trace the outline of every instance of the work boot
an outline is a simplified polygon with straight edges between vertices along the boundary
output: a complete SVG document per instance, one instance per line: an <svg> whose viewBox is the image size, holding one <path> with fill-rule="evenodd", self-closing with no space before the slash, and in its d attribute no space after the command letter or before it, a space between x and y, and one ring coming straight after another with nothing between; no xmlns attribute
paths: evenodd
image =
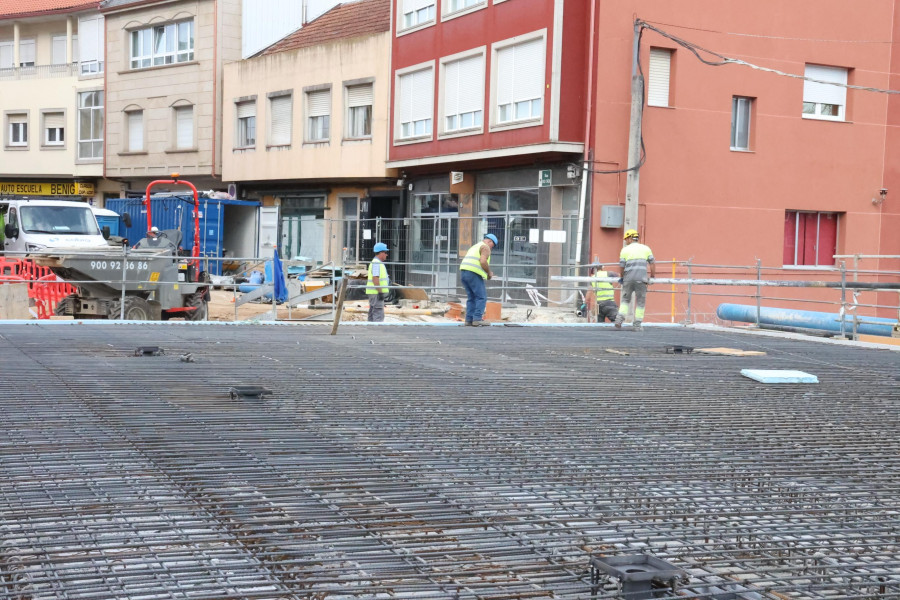
<svg viewBox="0 0 900 600"><path fill-rule="evenodd" d="M642 331L642 322L640 321L636 321L633 323L633 327L635 331Z"/></svg>
<svg viewBox="0 0 900 600"><path fill-rule="evenodd" d="M614 322L614 327L620 330L624 321L624 317L618 316L617 316Z"/></svg>
<svg viewBox="0 0 900 600"><path fill-rule="evenodd" d="M473 321L467 320L465 322L465 326L473 326Z"/></svg>
<svg viewBox="0 0 900 600"><path fill-rule="evenodd" d="M477 320L472 322L472 326L478 327L485 326L489 326L487 325L489 324L482 320Z"/></svg>

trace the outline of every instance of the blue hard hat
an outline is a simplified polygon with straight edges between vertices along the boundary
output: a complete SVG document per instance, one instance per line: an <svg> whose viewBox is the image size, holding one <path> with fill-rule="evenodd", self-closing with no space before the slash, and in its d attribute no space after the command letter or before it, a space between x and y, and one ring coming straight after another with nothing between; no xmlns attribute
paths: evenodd
<svg viewBox="0 0 900 600"><path fill-rule="evenodd" d="M484 236L484 239L488 239L492 241L493 242L495 246L496 246L500 245L499 244L498 238L493 234L489 233Z"/></svg>
<svg viewBox="0 0 900 600"><path fill-rule="evenodd" d="M373 252L376 254L382 252L387 252L388 250L388 246L384 243L379 242L374 245Z"/></svg>

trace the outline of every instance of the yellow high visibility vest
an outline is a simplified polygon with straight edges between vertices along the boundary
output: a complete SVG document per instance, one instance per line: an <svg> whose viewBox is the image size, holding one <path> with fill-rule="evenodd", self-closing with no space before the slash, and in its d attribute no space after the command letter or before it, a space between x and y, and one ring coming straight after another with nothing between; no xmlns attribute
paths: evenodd
<svg viewBox="0 0 900 600"><path fill-rule="evenodd" d="M382 261L377 258L373 258L368 268L368 275L366 289L366 295L375 295L380 292L387 294L389 291L389 281L386 267ZM376 288L373 280L373 276L379 277L379 286ZM373 268L377 263L378 271L377 275L373 275Z"/></svg>
<svg viewBox="0 0 900 600"><path fill-rule="evenodd" d="M591 281L591 287L595 289L597 302L600 302L610 300L614 300L614 289L611 283L605 282ZM611 273L604 271L597 271L594 276L597 277L612 277Z"/></svg>
<svg viewBox="0 0 900 600"><path fill-rule="evenodd" d="M480 256L481 248L486 244L483 242L479 242L471 247L467 252L461 263L460 270L465 270L473 272L479 275L486 280L487 278L487 274L481 266ZM490 265L490 255L486 262Z"/></svg>

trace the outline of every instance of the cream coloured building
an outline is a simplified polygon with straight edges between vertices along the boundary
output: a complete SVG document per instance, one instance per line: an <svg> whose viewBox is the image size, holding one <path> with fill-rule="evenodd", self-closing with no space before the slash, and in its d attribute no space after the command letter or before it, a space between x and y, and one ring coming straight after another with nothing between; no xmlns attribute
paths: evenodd
<svg viewBox="0 0 900 600"><path fill-rule="evenodd" d="M104 142L103 137L104 106L103 19L97 8L98 2L73 0L60 9L60 3L48 0L9 4L0 14L0 112L3 140L0 149L0 198L49 196L81 198L102 206L104 197L118 194L119 184L103 179Z"/></svg>
<svg viewBox="0 0 900 600"><path fill-rule="evenodd" d="M222 81L223 64L240 59L241 43L241 0L103 0L100 7L106 23L107 87L107 143L106 172L108 177L119 179L125 189L142 190L151 179L166 179L175 171L201 189L223 189L221 177Z"/></svg>
<svg viewBox="0 0 900 600"><path fill-rule="evenodd" d="M390 78L390 0L362 0L340 4L250 59L225 64L223 100L223 180L237 183L240 198L262 200L260 239L261 256L277 244L284 258L302 257L323 262L339 262L370 258L365 250L375 239L364 238L353 221L371 216L401 216L401 194L395 171L385 168L388 125Z"/></svg>

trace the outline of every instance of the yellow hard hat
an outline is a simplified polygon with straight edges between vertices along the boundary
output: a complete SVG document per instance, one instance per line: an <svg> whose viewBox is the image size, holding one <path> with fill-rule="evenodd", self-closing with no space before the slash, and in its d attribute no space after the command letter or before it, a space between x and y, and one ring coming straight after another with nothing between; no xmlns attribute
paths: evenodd
<svg viewBox="0 0 900 600"><path fill-rule="evenodd" d="M624 235L624 239L628 239L632 237L636 238L640 237L639 236L638 232L634 229L630 229L626 231Z"/></svg>

